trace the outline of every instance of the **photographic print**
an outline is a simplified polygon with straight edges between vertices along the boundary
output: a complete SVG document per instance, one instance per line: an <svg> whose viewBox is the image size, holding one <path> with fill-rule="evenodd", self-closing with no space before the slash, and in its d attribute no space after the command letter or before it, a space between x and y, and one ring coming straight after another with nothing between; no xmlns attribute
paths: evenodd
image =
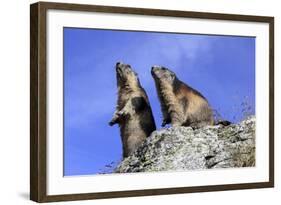
<svg viewBox="0 0 281 205"><path fill-rule="evenodd" d="M156 195L272 187L274 183L274 17L135 8L91 5L40 2L31 5L30 22L30 199L37 202L45 202Z"/></svg>
<svg viewBox="0 0 281 205"><path fill-rule="evenodd" d="M179 171L218 168L250 167L255 166L255 37L167 33L153 32L106 30L75 28L64 28L64 172L65 176L78 175L162 171Z"/></svg>

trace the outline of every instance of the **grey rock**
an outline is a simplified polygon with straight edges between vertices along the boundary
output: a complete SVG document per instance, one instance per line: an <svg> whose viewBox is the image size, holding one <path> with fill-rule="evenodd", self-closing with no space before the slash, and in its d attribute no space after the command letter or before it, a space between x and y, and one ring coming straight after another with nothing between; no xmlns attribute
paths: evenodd
<svg viewBox="0 0 281 205"><path fill-rule="evenodd" d="M134 153L134 154L122 160L115 170L116 173L145 172L166 171L200 170L205 169L243 167L250 167L255 166L255 117L251 116L237 124L232 124L228 126L219 125L213 126L208 126L198 129L193 130L191 127L178 127L164 128L154 132L147 139Z"/></svg>

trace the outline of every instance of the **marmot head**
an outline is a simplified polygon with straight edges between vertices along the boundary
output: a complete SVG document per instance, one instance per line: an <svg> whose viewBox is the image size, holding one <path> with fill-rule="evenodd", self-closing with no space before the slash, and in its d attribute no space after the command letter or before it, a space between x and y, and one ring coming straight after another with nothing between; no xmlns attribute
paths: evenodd
<svg viewBox="0 0 281 205"><path fill-rule="evenodd" d="M172 85L174 82L176 78L176 74L167 68L160 66L153 66L151 70L151 73L154 79L157 83L163 84L167 84Z"/></svg>
<svg viewBox="0 0 281 205"><path fill-rule="evenodd" d="M117 86L121 88L131 88L140 86L139 80L136 72L133 71L130 65L119 62L117 62L116 65L116 70L117 82Z"/></svg>

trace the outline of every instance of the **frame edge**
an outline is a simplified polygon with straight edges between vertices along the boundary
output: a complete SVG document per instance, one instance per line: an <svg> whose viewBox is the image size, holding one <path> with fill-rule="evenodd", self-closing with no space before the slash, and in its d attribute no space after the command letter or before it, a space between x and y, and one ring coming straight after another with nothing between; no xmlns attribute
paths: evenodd
<svg viewBox="0 0 281 205"><path fill-rule="evenodd" d="M256 183L233 184L219 185L202 186L192 187L184 187L172 188L156 189L138 190L122 191L112 192L90 193L83 193L60 195L47 195L43 202L56 202L67 201L88 200L92 200L103 199L114 198L137 197L149 196L168 195L181 194L206 192L229 191L239 190L252 189L257 189L272 188L272 182L258 182Z"/></svg>
<svg viewBox="0 0 281 205"><path fill-rule="evenodd" d="M37 202L42 202L46 201L46 11L41 2L38 2L30 5L30 200Z"/></svg>
<svg viewBox="0 0 281 205"><path fill-rule="evenodd" d="M92 12L94 9L96 13L97 12L117 13L124 14L147 15L167 17L182 17L197 18L204 19L227 20L242 21L259 22L264 22L269 23L273 17L269 16L260 16L240 14L223 13L207 12L193 11L177 10L159 9L132 7L128 7L101 5L83 4L73 3L46 2L37 2L43 7L47 9L70 10L83 11L88 12Z"/></svg>
<svg viewBox="0 0 281 205"><path fill-rule="evenodd" d="M274 152L274 17L271 17L269 23L269 73L269 123L269 163L269 180L271 187L274 187L274 182L275 178L274 175L275 171Z"/></svg>
<svg viewBox="0 0 281 205"><path fill-rule="evenodd" d="M37 90L38 86L38 45L39 41L38 36L38 18L39 20L38 11L38 7L39 9L38 3L30 5L30 199L34 201L39 201L39 191L40 193L38 182L39 171L38 166L38 157L37 159L38 153L38 94Z"/></svg>

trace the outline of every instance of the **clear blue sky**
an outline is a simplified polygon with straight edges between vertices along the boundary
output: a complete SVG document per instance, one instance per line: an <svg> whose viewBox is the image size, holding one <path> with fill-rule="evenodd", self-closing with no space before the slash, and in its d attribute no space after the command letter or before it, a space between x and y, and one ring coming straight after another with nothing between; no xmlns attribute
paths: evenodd
<svg viewBox="0 0 281 205"><path fill-rule="evenodd" d="M152 65L161 65L169 68L175 72L180 79L199 91L206 97L214 109L218 110L223 118L235 122L239 121L244 118L242 110L245 102L253 109L249 111L254 114L255 100L255 38L249 37L218 36L212 35L171 34L163 33L117 31L88 29L64 28L64 175L87 175L107 171L106 165L120 161L122 150L118 125L111 127L107 124L111 119L116 106L117 94L115 67L117 60L131 65L138 74L142 85L148 94L158 130L161 124L161 111L154 84L150 71Z"/></svg>

